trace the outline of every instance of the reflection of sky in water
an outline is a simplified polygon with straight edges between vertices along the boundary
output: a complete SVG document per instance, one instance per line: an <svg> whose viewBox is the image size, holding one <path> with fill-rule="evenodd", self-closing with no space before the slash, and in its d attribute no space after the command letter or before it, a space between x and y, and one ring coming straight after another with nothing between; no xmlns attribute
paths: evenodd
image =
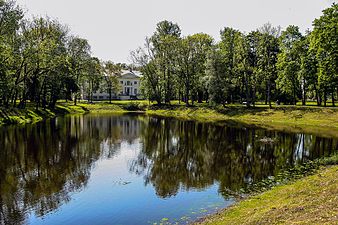
<svg viewBox="0 0 338 225"><path fill-rule="evenodd" d="M206 123L130 115L121 116L88 114L84 116L70 116L23 127L0 128L0 146L5 146L0 151L0 197L2 201L0 207L0 223L61 224L124 224L171 223L191 221L201 216L231 204L234 199L226 200L228 196L235 193L250 184L274 175L283 169L308 160L331 154L338 146L338 138L329 138L308 134L269 130L235 124L222 124ZM36 215L44 215L41 219Z"/></svg>
<svg viewBox="0 0 338 225"><path fill-rule="evenodd" d="M68 203L63 205L56 211L48 214L41 218L36 217L30 213L29 224L118 224L152 224L156 222L184 223L198 218L202 216L231 204L232 200L226 201L218 192L218 185L215 184L205 190L200 191L196 190L182 190L175 196L168 198L159 198L156 194L151 184L145 186L143 177L129 171L129 162L138 156L140 147L139 139L136 139L131 145L125 141L120 144L120 150L118 154L111 158L103 157L96 162L87 185L82 192L71 194L72 200ZM108 155L107 146L103 142L102 149L103 156Z"/></svg>

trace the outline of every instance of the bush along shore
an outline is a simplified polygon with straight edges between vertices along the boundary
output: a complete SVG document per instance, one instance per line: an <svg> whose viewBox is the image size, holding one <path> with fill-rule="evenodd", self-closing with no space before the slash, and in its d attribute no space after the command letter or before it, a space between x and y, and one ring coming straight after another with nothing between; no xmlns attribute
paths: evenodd
<svg viewBox="0 0 338 225"><path fill-rule="evenodd" d="M238 203L213 215L208 216L197 221L196 224L292 224L336 224L338 221L338 181L337 177L338 171L338 154L310 162L285 171L274 177L262 181L258 184L255 184L244 190L239 194L242 198L239 199ZM243 198L243 192L251 194Z"/></svg>

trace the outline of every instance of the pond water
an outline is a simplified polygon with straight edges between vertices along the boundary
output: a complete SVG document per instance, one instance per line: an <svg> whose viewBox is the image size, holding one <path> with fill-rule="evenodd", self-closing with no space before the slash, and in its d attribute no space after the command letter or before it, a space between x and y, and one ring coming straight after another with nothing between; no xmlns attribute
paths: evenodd
<svg viewBox="0 0 338 225"><path fill-rule="evenodd" d="M300 133L290 133L234 124L218 123L204 123L138 115L89 115L73 116L53 119L33 125L27 125L23 127L0 127L0 224L149 224L160 223L185 224L234 203L231 194L250 184L258 182L287 168L307 160L330 155L338 146L338 139Z"/></svg>

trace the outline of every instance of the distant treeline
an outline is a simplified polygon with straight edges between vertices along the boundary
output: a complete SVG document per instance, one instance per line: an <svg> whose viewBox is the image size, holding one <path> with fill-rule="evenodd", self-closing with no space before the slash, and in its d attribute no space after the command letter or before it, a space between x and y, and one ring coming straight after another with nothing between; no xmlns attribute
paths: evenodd
<svg viewBox="0 0 338 225"><path fill-rule="evenodd" d="M271 106L272 102L288 104L296 104L300 99L304 106L309 99L315 100L317 104L326 106L329 98L334 106L338 93L338 5L334 4L329 8L324 10L321 17L313 21L313 30L302 34L297 26L291 25L284 30L279 27L274 27L269 23L264 25L260 28L247 34L226 26L220 33L221 39L217 44L209 34L200 33L183 37L179 25L169 21L163 21L157 24L156 30L152 36L146 39L144 46L131 53L134 63L140 67L144 76L142 84L144 96L160 104L168 103L172 100L177 99L184 101L187 105L205 101L215 104L224 104L239 102L254 106L256 101L262 101Z"/></svg>
<svg viewBox="0 0 338 225"><path fill-rule="evenodd" d="M69 28L56 20L45 17L36 17L32 19L25 19L23 10L13 0L0 0L0 106L15 106L24 108L27 102L35 103L36 107L49 107L53 108L59 99L74 99L75 105L80 93L84 92L91 97L93 92L99 89L104 89L109 92L117 91L118 87L118 82L115 75L119 74L122 69L126 69L127 65L123 64L114 64L111 62L103 62L92 56L90 50L91 48L87 40L70 34Z"/></svg>
<svg viewBox="0 0 338 225"><path fill-rule="evenodd" d="M210 35L201 33L183 37L179 26L173 22L165 21L158 23L155 33L146 40L145 46L130 53L134 62L133 67L140 69L143 74L142 91L144 97L162 104L178 98L188 104L205 101L215 104L224 104L238 102L253 105L258 101L264 101L267 105L274 101L289 104L294 104L301 99L304 105L308 99L316 100L319 105L325 105L330 98L334 106L338 90L338 5L334 4L323 12L323 16L313 22L313 30L302 34L297 26L289 26L284 31L267 23L256 31L245 34L232 28L227 27L221 30L221 41L216 43ZM115 64L109 61L105 62L91 55L90 46L87 40L70 34L69 28L56 20L45 17L25 18L23 11L13 0L0 0L0 106L11 106L24 108L28 102L34 103L36 107L48 107L53 108L59 99L77 100L85 92L91 102L94 91L103 90L111 94L120 90L117 78L122 69L131 68L125 64Z"/></svg>

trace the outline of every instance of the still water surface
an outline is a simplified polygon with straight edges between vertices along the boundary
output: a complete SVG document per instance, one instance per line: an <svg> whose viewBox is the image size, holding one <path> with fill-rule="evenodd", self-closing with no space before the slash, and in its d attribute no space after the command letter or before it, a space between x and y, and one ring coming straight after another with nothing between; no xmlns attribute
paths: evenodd
<svg viewBox="0 0 338 225"><path fill-rule="evenodd" d="M249 184L254 183L277 173L281 170L307 160L329 155L338 147L338 139L299 133L289 133L231 124L202 123L136 115L90 115L72 116L50 120L40 123L23 127L4 127L0 129L0 224L131 224L176 223L183 224L232 204L234 200L230 194L239 190Z"/></svg>

